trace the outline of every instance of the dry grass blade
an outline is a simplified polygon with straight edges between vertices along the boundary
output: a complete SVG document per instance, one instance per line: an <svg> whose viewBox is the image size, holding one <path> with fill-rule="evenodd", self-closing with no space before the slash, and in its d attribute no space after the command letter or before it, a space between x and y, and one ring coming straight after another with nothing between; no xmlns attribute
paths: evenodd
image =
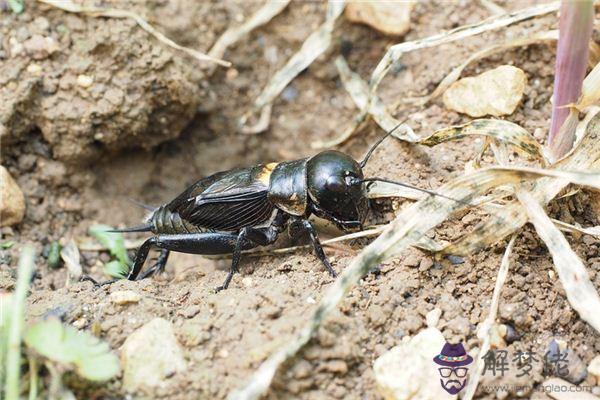
<svg viewBox="0 0 600 400"><path fill-rule="evenodd" d="M517 202L512 202L499 210L487 220L476 226L474 230L455 241L442 250L443 253L461 255L467 255L480 250L499 241L513 233L527 222L527 217L521 205ZM596 109L589 113L584 120L580 121L577 130L582 130L581 138L576 144L575 148L563 159L556 163L552 167L580 171L594 171L600 169L600 150L597 143L597 139L600 134L600 109ZM530 191L538 201L547 204L559 194L569 183L565 180L548 177L537 180Z"/></svg>
<svg viewBox="0 0 600 400"><path fill-rule="evenodd" d="M580 227L557 220L553 219L552 218L552 222L560 229L567 232L576 233L580 233L589 235L594 236L600 238L600 226L596 226L587 228Z"/></svg>
<svg viewBox="0 0 600 400"><path fill-rule="evenodd" d="M472 135L483 135L512 145L539 159L544 160L542 148L532 135L519 125L504 120L488 119L477 119L463 125L446 128L437 131L428 137L422 138L417 137L408 125L404 125L405 134L400 132L392 134L397 138L407 142L433 146L446 141L453 140ZM376 95L369 104L369 89L367 83L357 74L351 71L343 57L337 57L336 64L343 84L360 111L352 126L341 135L332 140L323 142L319 141L315 142L313 146L319 148L331 147L342 143L349 138L366 116L370 114L375 121L383 130L388 131L398 125L399 121L390 115L382 101Z"/></svg>
<svg viewBox="0 0 600 400"><path fill-rule="evenodd" d="M518 199L524 207L530 221L534 226L538 234L550 251L558 275L570 304L579 314L581 318L590 324L596 331L600 332L600 298L582 262L575 252L571 249L566 239L546 214L536 199L526 191L522 190L517 192Z"/></svg>
<svg viewBox="0 0 600 400"><path fill-rule="evenodd" d="M356 73L351 71L344 58L340 55L335 62L336 66L345 89L350 95L357 106L361 111L354 119L352 125L343 132L340 136L328 141L315 141L312 145L313 148L326 148L335 146L347 141L369 114L383 130L388 131L396 127L400 121L390 115L387 110L383 102L376 96L369 105L369 89L367 83ZM410 142L416 142L418 138L407 124L404 124L392 134L399 139Z"/></svg>
<svg viewBox="0 0 600 400"><path fill-rule="evenodd" d="M470 379L463 398L465 400L472 400L476 390L485 365L484 358L490 348L491 340L491 329L496 319L499 303L501 291L507 277L510 265L510 257L515 243L516 235L512 235L504 253L498 273L493 293L489 312L487 317L479 329L478 334L480 340L482 340L482 344L478 354L475 370Z"/></svg>
<svg viewBox="0 0 600 400"><path fill-rule="evenodd" d="M597 103L600 98L600 64L597 64L587 76L584 80L582 84L582 92L581 97L579 101L575 106L577 109L582 110L587 107L595 103Z"/></svg>
<svg viewBox="0 0 600 400"><path fill-rule="evenodd" d="M275 73L254 103L253 109L240 119L240 132L248 134L255 134L265 130L268 126L268 121L265 125L264 118L264 109L271 106L275 99L283 90L299 73L305 69L319 56L328 49L331 43L333 29L336 21L343 11L345 6L344 1L336 1L330 0L328 4L326 21L314 32L305 41L299 51L290 58L284 67ZM263 121L255 126L245 126L251 115L256 113L260 113Z"/></svg>
<svg viewBox="0 0 600 400"><path fill-rule="evenodd" d="M510 183L518 183L525 179L534 179L545 173L544 170L497 168L495 169L481 170L469 175L462 176L440 187L438 192L457 201L439 197L429 196L405 209L391 222L377 239L361 251L327 291L307 324L300 332L297 337L266 360L253 375L248 385L244 388L231 394L230 399L257 399L268 390L274 375L281 364L293 356L308 343L326 316L333 311L349 289L365 275L374 264L379 263L400 252L407 247L418 243L425 233L447 219L452 213L465 207L474 199L483 195L493 188ZM589 179L574 174L576 179L586 181Z"/></svg>
<svg viewBox="0 0 600 400"><path fill-rule="evenodd" d="M539 159L543 159L542 148L533 136L522 127L509 121L493 119L477 119L462 125L445 128L438 130L431 135L418 141L417 143L428 146L433 146L446 141L459 139L471 135L481 135L490 137L504 143L509 144Z"/></svg>
<svg viewBox="0 0 600 400"><path fill-rule="evenodd" d="M404 98L397 102L396 105L400 104L413 103L423 105L443 94L450 85L459 79L465 68L474 62L483 58L493 55L511 48L521 47L548 41L554 41L558 40L558 29L539 33L532 36L513 39L500 44L493 45L470 55L466 60L456 67L441 81L433 92L428 95L421 97Z"/></svg>
<svg viewBox="0 0 600 400"><path fill-rule="evenodd" d="M445 32L422 39L397 44L391 47L380 61L373 72L369 84L373 95L376 91L378 86L394 64L399 61L404 53L416 50L440 45L462 39L506 26L538 16L557 11L560 5L559 1L546 4L539 5L500 16L494 16L478 23L459 27L447 32Z"/></svg>
<svg viewBox="0 0 600 400"><path fill-rule="evenodd" d="M65 11L75 13L80 13L95 17L128 18L133 20L143 29L154 36L161 42L175 49L182 51L200 61L207 61L227 67L231 66L230 62L219 59L187 47L181 46L165 36L157 30L139 15L131 11L112 8L103 8L82 6L78 4L74 3L70 0L37 0L43 3L47 4Z"/></svg>
<svg viewBox="0 0 600 400"><path fill-rule="evenodd" d="M219 59L223 57L227 48L238 41L256 28L267 23L286 8L290 2L290 0L279 0L275 1L267 1L262 7L240 26L228 28L219 38L212 47L208 54L211 57Z"/></svg>
<svg viewBox="0 0 600 400"><path fill-rule="evenodd" d="M483 49L471 55L462 63L453 69L438 85L434 91L427 95L420 97L414 97L404 98L395 103L393 109L397 108L402 104L414 104L423 105L443 94L448 87L458 80L465 68L474 62L512 48L521 47L547 42L553 42L558 40L558 30L551 30L537 33L532 36L518 38L509 40L503 43L493 45ZM600 48L595 42L590 42L590 51L591 55L589 64L592 69L600 59Z"/></svg>

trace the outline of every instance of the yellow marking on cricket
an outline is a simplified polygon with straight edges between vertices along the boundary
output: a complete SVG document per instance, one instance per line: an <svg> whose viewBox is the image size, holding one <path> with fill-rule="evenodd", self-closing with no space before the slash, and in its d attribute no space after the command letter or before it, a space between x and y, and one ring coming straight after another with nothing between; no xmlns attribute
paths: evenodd
<svg viewBox="0 0 600 400"><path fill-rule="evenodd" d="M270 180L270 176L273 170L279 163L273 162L272 163L266 164L263 168L263 169L258 176L257 179L268 187Z"/></svg>

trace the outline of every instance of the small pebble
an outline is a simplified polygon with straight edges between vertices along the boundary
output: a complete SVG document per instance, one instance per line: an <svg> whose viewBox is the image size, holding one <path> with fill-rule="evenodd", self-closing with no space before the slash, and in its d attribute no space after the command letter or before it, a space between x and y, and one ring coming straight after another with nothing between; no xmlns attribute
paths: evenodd
<svg viewBox="0 0 600 400"><path fill-rule="evenodd" d="M287 86L283 91L281 95L281 98L287 102L291 102L295 100L298 96L299 92L294 86Z"/></svg>
<svg viewBox="0 0 600 400"><path fill-rule="evenodd" d="M220 349L217 355L221 358L226 358L230 355L229 354L228 350L224 349Z"/></svg>
<svg viewBox="0 0 600 400"><path fill-rule="evenodd" d="M250 277L246 277L242 279L242 284L247 288L252 287L253 285L253 279Z"/></svg>
<svg viewBox="0 0 600 400"><path fill-rule="evenodd" d="M447 258L450 263L454 265L458 265L464 263L464 258L459 256L452 255L448 255Z"/></svg>
<svg viewBox="0 0 600 400"><path fill-rule="evenodd" d="M434 264L433 260L431 258L427 257L423 257L420 262L419 266L419 270L423 272L429 270Z"/></svg>
<svg viewBox="0 0 600 400"><path fill-rule="evenodd" d="M201 307L198 305L192 305L182 310L181 315L185 317L186 318L191 318L198 314L201 310Z"/></svg>
<svg viewBox="0 0 600 400"><path fill-rule="evenodd" d="M87 325L87 321L85 318L81 318L76 320L71 324L77 329L82 329Z"/></svg>
<svg viewBox="0 0 600 400"><path fill-rule="evenodd" d="M84 88L88 88L92 85L94 81L93 77L86 75L82 74L77 77L77 81L78 85Z"/></svg>
<svg viewBox="0 0 600 400"><path fill-rule="evenodd" d="M442 313L441 309L437 308L432 309L434 310L429 311L426 315L426 322L427 326L431 328L435 328L439 322Z"/></svg>
<svg viewBox="0 0 600 400"><path fill-rule="evenodd" d="M600 354L593 359L591 361L587 368L589 374L595 377L596 378L596 382L600 385Z"/></svg>
<svg viewBox="0 0 600 400"><path fill-rule="evenodd" d="M415 267L419 266L420 262L420 258L418 255L414 254L409 254L404 261L404 265L408 266L409 267Z"/></svg>
<svg viewBox="0 0 600 400"><path fill-rule="evenodd" d="M36 63L32 63L30 64L29 64L26 70L27 70L27 72L34 76L41 76L42 71L42 67L38 64Z"/></svg>
<svg viewBox="0 0 600 400"><path fill-rule="evenodd" d="M123 291L117 291L110 294L109 298L112 303L121 305L129 303L136 303L141 300L141 296L137 293L133 291L129 290L125 290Z"/></svg>

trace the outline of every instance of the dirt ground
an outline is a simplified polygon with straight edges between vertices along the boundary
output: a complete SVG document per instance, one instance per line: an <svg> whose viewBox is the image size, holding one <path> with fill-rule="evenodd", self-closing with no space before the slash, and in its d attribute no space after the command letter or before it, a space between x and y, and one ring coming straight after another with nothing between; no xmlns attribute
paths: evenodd
<svg viewBox="0 0 600 400"><path fill-rule="evenodd" d="M19 249L26 243L33 243L39 256L27 313L30 321L53 312L82 329L94 329L116 350L140 326L158 316L172 322L188 368L164 381L164 385L144 395L155 398L225 398L230 391L241 386L264 359L302 327L332 279L310 251L243 259L241 272L226 291L216 294L211 291L225 279L227 262L173 253L165 275L137 282L122 281L99 289L87 281L65 287L66 269L50 270L44 257L52 240L86 237L89 226L98 222L118 226L137 225L145 212L126 200L132 198L154 206L166 202L195 180L220 170L263 162L294 159L314 153L310 142L334 137L349 125L357 110L339 80L333 60L343 51L351 68L366 79L388 47L401 39L382 36L370 28L338 20L332 48L291 83L274 105L270 130L255 136L236 133L236 124L267 82L324 19L326 5L315 2L294 2L279 16L227 51L225 58L233 63L233 69L217 68L212 76L198 68L195 61L159 43L129 21L76 16L27 2L23 15L2 14L0 25L2 122L9 128L3 137L2 161L24 192L28 206L24 222L2 230L2 238L18 244L0 252L0 290L12 289ZM442 310L440 329L448 341L462 341L469 351L479 346L475 328L486 316L505 242L453 264L414 249L384 264L355 287L301 355L280 370L268 398L337 399L379 399L371 366L377 357L425 326L425 314L436 307ZM553 339L564 339L580 363L569 380L586 385L595 384L584 368L600 350L600 337L570 308L547 251L529 225L518 238L508 279L501 296L500 321L510 327L508 353L530 350L543 355ZM381 94L387 105L401 97L428 94L447 73L473 52L495 42L558 27L556 15L548 15L461 41L405 55L400 66L382 83ZM238 24L261 6L261 2L210 2L154 0L129 4L177 42L204 52L229 25ZM481 144L470 138L425 149L392 141L378 150L366 172L433 189L462 172ZM462 74L466 77L506 63L524 69L528 82L523 103L508 119L525 127L542 143L550 124L554 45L535 45L504 52L474 64ZM424 2L414 8L411 29L403 40L413 40L489 17L491 12L478 2ZM439 99L425 107L405 107L396 111L397 118L409 117L409 124L421 136L445 126L468 121L468 117L446 110ZM600 225L599 215L591 210L586 191L551 203L551 216L585 226ZM592 237L568 235L569 243L585 263L595 287L600 288L600 241ZM25 51L18 57L11 57L10 48L39 34L53 37L60 49L48 55ZM479 222L479 215L461 214L432 233L436 239L452 240ZM371 122L340 149L358 158L382 133ZM98 387L72 383L77 398L123 397L120 379ZM341 271L367 242L363 240L325 248L336 270ZM108 253L83 251L84 271L100 279ZM535 368L529 381L510 374L484 378L484 384L540 383L545 379L540 368ZM110 303L109 293L127 289L141 294L141 302L123 306ZM490 394L479 391L478 398L516 398L518 393ZM509 11L531 5L521 1L512 3L496 2ZM93 76L93 88L86 88L79 75ZM548 398L527 392L520 397Z"/></svg>

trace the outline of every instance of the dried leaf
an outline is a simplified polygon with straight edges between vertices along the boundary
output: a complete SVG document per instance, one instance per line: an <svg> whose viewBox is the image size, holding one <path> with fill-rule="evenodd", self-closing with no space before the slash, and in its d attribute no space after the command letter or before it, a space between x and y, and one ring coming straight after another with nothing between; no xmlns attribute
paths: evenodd
<svg viewBox="0 0 600 400"><path fill-rule="evenodd" d="M152 35L161 42L175 49L182 51L200 61L209 61L227 67L231 66L230 62L215 58L190 48L179 45L168 38L157 30L139 15L131 11L112 8L85 7L75 3L70 0L37 0L43 3L47 4L65 11L75 13L81 13L95 17L128 18L133 20L143 29Z"/></svg>
<svg viewBox="0 0 600 400"><path fill-rule="evenodd" d="M445 128L438 130L431 135L418 141L417 143L428 146L434 146L440 143L452 140L456 140L467 136L476 135L486 136L508 144L529 154L539 159L543 159L542 147L528 131L516 124L505 120L487 119L477 119L462 125Z"/></svg>
<svg viewBox="0 0 600 400"><path fill-rule="evenodd" d="M76 281L80 279L82 275L82 268L80 258L80 254L76 244L73 239L70 239L60 252L60 255L66 266L70 277L72 280Z"/></svg>
<svg viewBox="0 0 600 400"><path fill-rule="evenodd" d="M330 0L328 4L326 21L314 32L307 38L298 52L292 56L285 66L274 74L254 103L253 109L240 120L240 130L242 133L253 134L258 133L264 130L268 127L268 120L271 113L266 114L264 110L268 109L286 86L302 71L308 67L314 60L328 49L331 43L334 24L343 11L345 6L345 2ZM251 115L256 113L261 114L262 120L257 126L247 126L246 124ZM265 114L267 121L265 124Z"/></svg>
<svg viewBox="0 0 600 400"><path fill-rule="evenodd" d="M442 252L446 254L468 255L494 244L513 233L527 222L527 217L521 205L516 201L508 204L498 210L485 221L476 226L474 230L463 236L444 248ZM600 170L600 153L598 149L597 138L600 134L600 110L597 111L581 122L586 128L582 138L570 154L555 164L553 168L560 168L565 170L584 171L591 171ZM530 191L536 199L544 204L548 204L554 198L568 185L568 181L547 177L534 182Z"/></svg>
<svg viewBox="0 0 600 400"><path fill-rule="evenodd" d="M578 110L582 110L587 107L593 104L597 103L600 98L600 64L597 64L587 76L584 80L582 84L582 93L579 101L575 106Z"/></svg>
<svg viewBox="0 0 600 400"><path fill-rule="evenodd" d="M537 232L548 248L552 256L555 268L571 305L578 313L582 319L589 323L598 333L600 330L600 297L591 281L586 269L579 257L571 248L563 235L555 226L534 197L525 190L517 191L517 197L525 209L530 221L534 226Z"/></svg>
<svg viewBox="0 0 600 400"><path fill-rule="evenodd" d="M522 100L527 80L525 73L519 68L508 65L503 65L483 73L477 76L464 78L452 84L444 93L443 100L445 108L475 117L480 117L488 115L496 116L511 115Z"/></svg>

